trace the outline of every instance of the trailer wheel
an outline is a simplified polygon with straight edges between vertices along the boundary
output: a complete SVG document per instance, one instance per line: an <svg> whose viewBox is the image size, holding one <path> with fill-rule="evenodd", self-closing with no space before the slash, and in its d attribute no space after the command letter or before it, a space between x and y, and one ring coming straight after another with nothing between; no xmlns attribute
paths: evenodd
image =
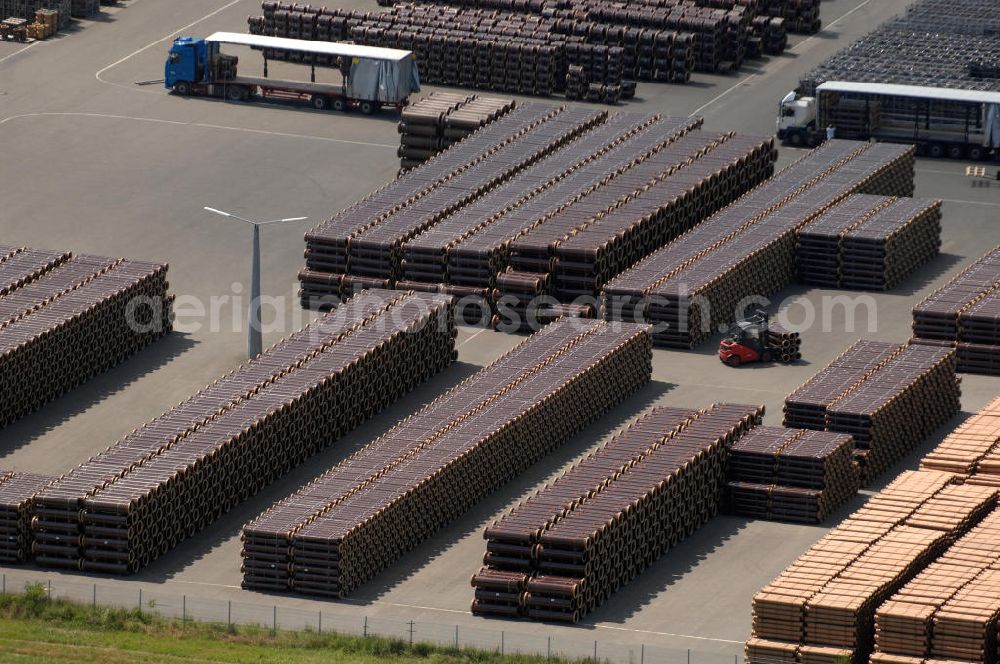
<svg viewBox="0 0 1000 664"><path fill-rule="evenodd" d="M191 86L189 82L185 81L177 81L173 86L173 91L177 94L183 96L187 96L191 94Z"/></svg>
<svg viewBox="0 0 1000 664"><path fill-rule="evenodd" d="M804 142L802 134L798 132L793 133L789 134L788 139L789 144L794 147L801 147Z"/></svg>
<svg viewBox="0 0 1000 664"><path fill-rule="evenodd" d="M928 146L928 155L932 158L942 158L945 153L945 149L943 145L935 143Z"/></svg>
<svg viewBox="0 0 1000 664"><path fill-rule="evenodd" d="M246 90L240 86L228 86L226 92L227 98L231 101L238 102L246 99Z"/></svg>
<svg viewBox="0 0 1000 664"><path fill-rule="evenodd" d="M969 159L976 161L982 160L985 155L985 152L983 148L979 146L970 146L968 150L968 155Z"/></svg>
<svg viewBox="0 0 1000 664"><path fill-rule="evenodd" d="M378 106L376 102L368 101L362 101L359 108L363 114L368 115L372 115L378 110Z"/></svg>
<svg viewBox="0 0 1000 664"><path fill-rule="evenodd" d="M344 98L340 97L336 97L332 102L332 110L339 112L345 112L347 109L347 104Z"/></svg>
<svg viewBox="0 0 1000 664"><path fill-rule="evenodd" d="M313 107L318 110L326 110L330 105L328 97L321 95L313 95L311 98L311 102Z"/></svg>
<svg viewBox="0 0 1000 664"><path fill-rule="evenodd" d="M948 155L950 159L956 159L954 160L962 159L964 155L964 151L961 145L953 145L948 148Z"/></svg>

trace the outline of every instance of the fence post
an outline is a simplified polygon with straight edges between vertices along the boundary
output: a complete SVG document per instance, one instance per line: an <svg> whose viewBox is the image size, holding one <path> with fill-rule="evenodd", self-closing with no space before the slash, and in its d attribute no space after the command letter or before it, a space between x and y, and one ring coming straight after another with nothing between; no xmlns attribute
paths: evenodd
<svg viewBox="0 0 1000 664"><path fill-rule="evenodd" d="M687 664L690 664L691 660L691 651L689 648L687 651Z"/></svg>
<svg viewBox="0 0 1000 664"><path fill-rule="evenodd" d="M182 595L182 623L186 623L186 595Z"/></svg>
<svg viewBox="0 0 1000 664"><path fill-rule="evenodd" d="M456 651L459 647L459 627L456 623L455 630L455 645Z"/></svg>
<svg viewBox="0 0 1000 664"><path fill-rule="evenodd" d="M142 590L143 589L139 588L138 603L138 609L140 616L142 613Z"/></svg>
<svg viewBox="0 0 1000 664"><path fill-rule="evenodd" d="M319 613L318 626L318 634L322 635L322 612L320 609Z"/></svg>
<svg viewBox="0 0 1000 664"><path fill-rule="evenodd" d="M367 638L368 634L368 618L369 617L365 616L364 621L364 629L363 634L364 638Z"/></svg>
<svg viewBox="0 0 1000 664"><path fill-rule="evenodd" d="M93 607L96 611L97 605L97 588L96 584L97 583L93 584Z"/></svg>
<svg viewBox="0 0 1000 664"><path fill-rule="evenodd" d="M644 664L644 644L641 644L640 664Z"/></svg>
<svg viewBox="0 0 1000 664"><path fill-rule="evenodd" d="M6 593L6 575L4 572L2 582L2 594L5 595Z"/></svg>
<svg viewBox="0 0 1000 664"><path fill-rule="evenodd" d="M277 628L277 612L276 605L273 605L273 609L272 632L272 636L276 636Z"/></svg>
<svg viewBox="0 0 1000 664"><path fill-rule="evenodd" d="M547 658L551 659L551 637L550 635L547 639Z"/></svg>
<svg viewBox="0 0 1000 664"><path fill-rule="evenodd" d="M598 642L595 638L594 645L594 660L597 661Z"/></svg>
<svg viewBox="0 0 1000 664"><path fill-rule="evenodd" d="M232 624L231 616L232 602L230 599L228 602L227 627L231 628Z"/></svg>
<svg viewBox="0 0 1000 664"><path fill-rule="evenodd" d="M48 588L47 592L48 596L48 601L50 601L50 603L52 598L51 587L51 580L48 580Z"/></svg>
<svg viewBox="0 0 1000 664"><path fill-rule="evenodd" d="M413 637L414 623L412 620L408 623L409 625L409 644L412 648L413 642Z"/></svg>
<svg viewBox="0 0 1000 664"><path fill-rule="evenodd" d="M505 632L501 630L501 655L505 654L504 653L505 645Z"/></svg>

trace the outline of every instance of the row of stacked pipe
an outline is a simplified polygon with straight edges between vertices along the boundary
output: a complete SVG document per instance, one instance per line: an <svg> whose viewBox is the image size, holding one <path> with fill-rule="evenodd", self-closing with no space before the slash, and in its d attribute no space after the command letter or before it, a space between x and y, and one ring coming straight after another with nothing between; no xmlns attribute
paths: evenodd
<svg viewBox="0 0 1000 664"><path fill-rule="evenodd" d="M120 574L134 573L385 407L456 359L453 300L448 296L371 290L363 293L266 351L43 488L33 499L31 528L33 558L41 566Z"/></svg>
<svg viewBox="0 0 1000 664"><path fill-rule="evenodd" d="M913 308L913 343L952 346L957 348L959 371L1000 376L1000 248L995 248Z"/></svg>
<svg viewBox="0 0 1000 664"><path fill-rule="evenodd" d="M300 593L332 597L344 597L484 497L509 481L648 381L651 375L652 343L648 327L564 318L525 340L520 345L443 395L245 526L243 530L243 587L266 590L290 590Z"/></svg>
<svg viewBox="0 0 1000 664"><path fill-rule="evenodd" d="M31 500L40 491L56 478L29 473L0 470L0 563L24 563L31 555L31 541L30 520L32 515Z"/></svg>
<svg viewBox="0 0 1000 664"><path fill-rule="evenodd" d="M900 460L925 438L960 411L960 387L956 372L957 363L954 350L921 345L905 345L861 339L785 399L784 424L788 427L844 433L853 435L856 459L860 465L864 482L870 482Z"/></svg>
<svg viewBox="0 0 1000 664"><path fill-rule="evenodd" d="M896 286L919 267L938 255L941 243L941 200L911 199L864 195L855 195L847 198L798 231L796 257L799 282L826 287L869 290L888 290Z"/></svg>
<svg viewBox="0 0 1000 664"><path fill-rule="evenodd" d="M854 443L851 434L773 427L759 427L735 443L730 449L727 494L728 511L739 515L787 522L813 524L821 523L858 492L860 485L860 471L854 459Z"/></svg>
<svg viewBox="0 0 1000 664"><path fill-rule="evenodd" d="M575 622L607 600L609 596L714 516L722 504L727 447L762 420L763 407L721 404L702 411L658 407L646 413L616 437L510 511L486 529L487 549L484 568L472 578L475 597L471 610L476 615L528 617L532 619Z"/></svg>
<svg viewBox="0 0 1000 664"><path fill-rule="evenodd" d="M168 296L167 266L128 259L74 254L60 251L0 246L0 427L5 426L98 374L109 369L170 331L172 296Z"/></svg>
<svg viewBox="0 0 1000 664"><path fill-rule="evenodd" d="M306 269L300 275L303 306L321 307L356 288L370 286L438 290L463 297L467 322L503 322L514 314L525 324L526 314L595 316L600 290L608 280L770 177L776 156L772 139L699 131L700 120L526 104L504 116L306 234Z"/></svg>
<svg viewBox="0 0 1000 664"><path fill-rule="evenodd" d="M738 70L746 59L784 52L788 42L787 31L814 32L820 28L818 0L770 0L763 2L716 0L678 0L668 3L651 0L627 3L598 0L575 0L568 2L389 2L387 11L359 11L264 0L261 15L248 17L249 31L254 34L322 41L344 41L413 51L423 82L532 95L566 94L571 97L612 104L635 94L635 81L689 82L692 72L726 72ZM336 59L267 49L266 57L338 67Z"/></svg>
<svg viewBox="0 0 1000 664"><path fill-rule="evenodd" d="M1000 484L1000 397L958 426L921 462L920 470L905 472L810 549L753 598L753 636L747 643L747 661L752 664L798 663L825 664L840 661L881 664L994 664L999 660L997 629L1000 613L1000 510L994 509Z"/></svg>
<svg viewBox="0 0 1000 664"><path fill-rule="evenodd" d="M692 348L738 317L737 306L748 296L770 295L792 283L796 275L797 231L854 193L910 197L914 190L914 147L833 140L810 152L749 193L603 285L603 315L610 320L644 320L655 325L654 339L658 346L683 349Z"/></svg>
<svg viewBox="0 0 1000 664"><path fill-rule="evenodd" d="M514 100L437 91L403 109L398 130L401 136L400 154L401 173L420 165L443 150L448 148L513 110L516 104Z"/></svg>

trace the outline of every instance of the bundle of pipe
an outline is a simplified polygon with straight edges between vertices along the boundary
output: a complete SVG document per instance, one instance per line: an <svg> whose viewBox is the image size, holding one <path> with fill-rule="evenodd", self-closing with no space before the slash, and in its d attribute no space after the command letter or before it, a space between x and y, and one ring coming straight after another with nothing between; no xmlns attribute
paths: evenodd
<svg viewBox="0 0 1000 664"><path fill-rule="evenodd" d="M486 567L471 579L476 594L471 611L481 615L525 615L531 619L576 622L716 513L722 500L727 447L762 421L763 407L721 404L699 412L667 408L651 410L606 445L487 528L483 536L487 539Z"/></svg>
<svg viewBox="0 0 1000 664"><path fill-rule="evenodd" d="M822 523L835 510L856 494L860 486L860 471L853 458L854 444L850 435L807 430L772 427L760 427L732 445L729 456L728 507L735 514L773 520L804 523Z"/></svg>
<svg viewBox="0 0 1000 664"><path fill-rule="evenodd" d="M937 256L941 243L941 200L909 199L854 194L798 231L796 257L800 280L806 283L831 287L871 290L887 290L893 288L924 263Z"/></svg>
<svg viewBox="0 0 1000 664"><path fill-rule="evenodd" d="M330 304L326 298L343 297L361 288L393 286L401 275L404 243L420 232L432 227L444 218L553 152L582 133L603 121L607 115L603 111L525 104L435 157L422 167L408 172L306 234L306 273L301 275L303 306L321 308ZM317 277L324 274L328 276L325 283Z"/></svg>
<svg viewBox="0 0 1000 664"><path fill-rule="evenodd" d="M563 319L532 336L503 357L443 395L298 492L275 505L243 528L244 587L283 590L333 597L344 597L485 496L510 480L650 379L652 342L646 326Z"/></svg>
<svg viewBox="0 0 1000 664"><path fill-rule="evenodd" d="M951 472L968 476L967 482L977 484L1000 486L1000 396L960 425L952 432L931 452L925 456L921 462L921 468Z"/></svg>
<svg viewBox="0 0 1000 664"><path fill-rule="evenodd" d="M923 664L927 661L979 662L989 664L998 663L997 624L1000 619L1000 512L995 511L948 549L941 556L878 608L875 617L875 651L870 660L872 664Z"/></svg>
<svg viewBox="0 0 1000 664"><path fill-rule="evenodd" d="M401 119L398 130L401 135L400 153L401 173L420 165L443 150L462 140L481 128L513 110L516 104L514 100L437 91L405 108L401 113Z"/></svg>
<svg viewBox="0 0 1000 664"><path fill-rule="evenodd" d="M35 498L33 527L35 560L39 565L120 574L134 573L204 527L455 360L455 329L450 296L369 290L347 302L334 313L317 320L120 441L42 490Z"/></svg>
<svg viewBox="0 0 1000 664"><path fill-rule="evenodd" d="M168 296L167 266L127 259L84 255L76 256L63 252L0 246L0 426L4 426L122 361L170 331L172 296Z"/></svg>
<svg viewBox="0 0 1000 664"><path fill-rule="evenodd" d="M30 526L31 512L31 501L36 494L56 478L29 473L0 471L0 562L10 564L26 562L30 554L32 539Z"/></svg>
<svg viewBox="0 0 1000 664"><path fill-rule="evenodd" d="M953 474L934 471L905 472L819 541L753 598L753 633L746 645L746 660L751 664L772 664L776 662L867 662L875 641L875 613L879 606L937 557L958 538L982 521L996 507L996 488L953 484Z"/></svg>
<svg viewBox="0 0 1000 664"><path fill-rule="evenodd" d="M1000 375L1000 247L991 251L913 308L914 343L957 347L959 372Z"/></svg>
<svg viewBox="0 0 1000 664"><path fill-rule="evenodd" d="M609 282L604 289L604 316L610 320L645 320L654 324L654 339L659 346L688 349L706 340L715 331L733 322L738 303L750 296L770 295L791 283L795 273L795 231L853 193L911 196L913 192L914 147L832 140L817 148L723 210Z"/></svg>
<svg viewBox="0 0 1000 664"><path fill-rule="evenodd" d="M770 322L768 328L765 333L768 345L778 350L776 359L781 362L788 363L801 359L801 336L799 332L789 331L776 322Z"/></svg>
<svg viewBox="0 0 1000 664"><path fill-rule="evenodd" d="M912 345L904 346L861 340L787 398L785 404L785 426L850 433L854 438L856 457L862 468L864 481L869 482L900 460L922 440L960 411L960 386L955 372L956 360L952 349Z"/></svg>

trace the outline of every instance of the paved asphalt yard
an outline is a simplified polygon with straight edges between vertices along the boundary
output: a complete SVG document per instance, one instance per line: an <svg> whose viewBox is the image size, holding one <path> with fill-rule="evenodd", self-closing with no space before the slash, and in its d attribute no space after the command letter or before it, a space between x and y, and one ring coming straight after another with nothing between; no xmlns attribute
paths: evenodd
<svg viewBox="0 0 1000 664"><path fill-rule="evenodd" d="M61 475L240 363L245 345L242 323L250 237L245 227L202 212L205 205L263 218L308 215L312 221L264 229L263 292L276 298L268 316L268 345L308 321L295 299L295 273L302 267L303 231L392 178L398 168L396 118L345 116L303 109L173 97L158 85L138 86L135 82L160 78L169 41L176 35L206 35L217 30L246 31L246 15L259 13L259 0L135 0L52 40L31 45L0 43L0 238L2 242L169 261L172 290L178 295L178 333L0 433L0 467ZM765 403L768 423L780 423L782 398L861 336L898 342L909 338L911 306L1000 241L1000 186L973 188L960 162L919 161L917 195L946 198L943 255L891 293L872 295L851 327L841 306L803 334L805 361L795 366L728 369L718 362L709 343L696 352L654 352L654 382L575 439L363 587L350 601L336 603L240 591L239 530L242 524L519 342L519 337L462 327L459 364L131 579L60 574L31 567L0 569L11 588L28 578L50 580L56 590L99 583L102 598L156 597L159 608L225 620L227 601L266 625L277 603L281 625L295 626L324 611L324 627L361 631L367 618L372 630L408 635L412 619L416 638L448 639L458 624L462 643L546 652L550 636L553 650L588 655L597 639L601 657L639 660L644 652L655 661L682 662L689 648L693 662L733 662L750 630L750 596L817 539L825 529L718 517L575 627L473 618L468 612L472 592L467 580L481 566L483 527L654 403L702 407L716 401ZM786 55L752 64L737 76L697 76L688 87L644 84L627 110L703 115L706 128L771 135L778 101L807 70L908 4L906 0L829 0L822 5L825 30L812 38L797 37ZM781 294L781 310L798 323L810 307L821 315L825 296L846 293L794 287ZM964 376L963 410L973 413L998 393L995 378ZM261 59L250 51L241 54L241 71L251 73ZM303 78L305 69L280 64L271 74ZM198 309L214 299L218 322L213 326ZM796 157L795 151L783 148L780 166ZM903 464L911 468L934 441ZM374 9L374 0L341 3Z"/></svg>

